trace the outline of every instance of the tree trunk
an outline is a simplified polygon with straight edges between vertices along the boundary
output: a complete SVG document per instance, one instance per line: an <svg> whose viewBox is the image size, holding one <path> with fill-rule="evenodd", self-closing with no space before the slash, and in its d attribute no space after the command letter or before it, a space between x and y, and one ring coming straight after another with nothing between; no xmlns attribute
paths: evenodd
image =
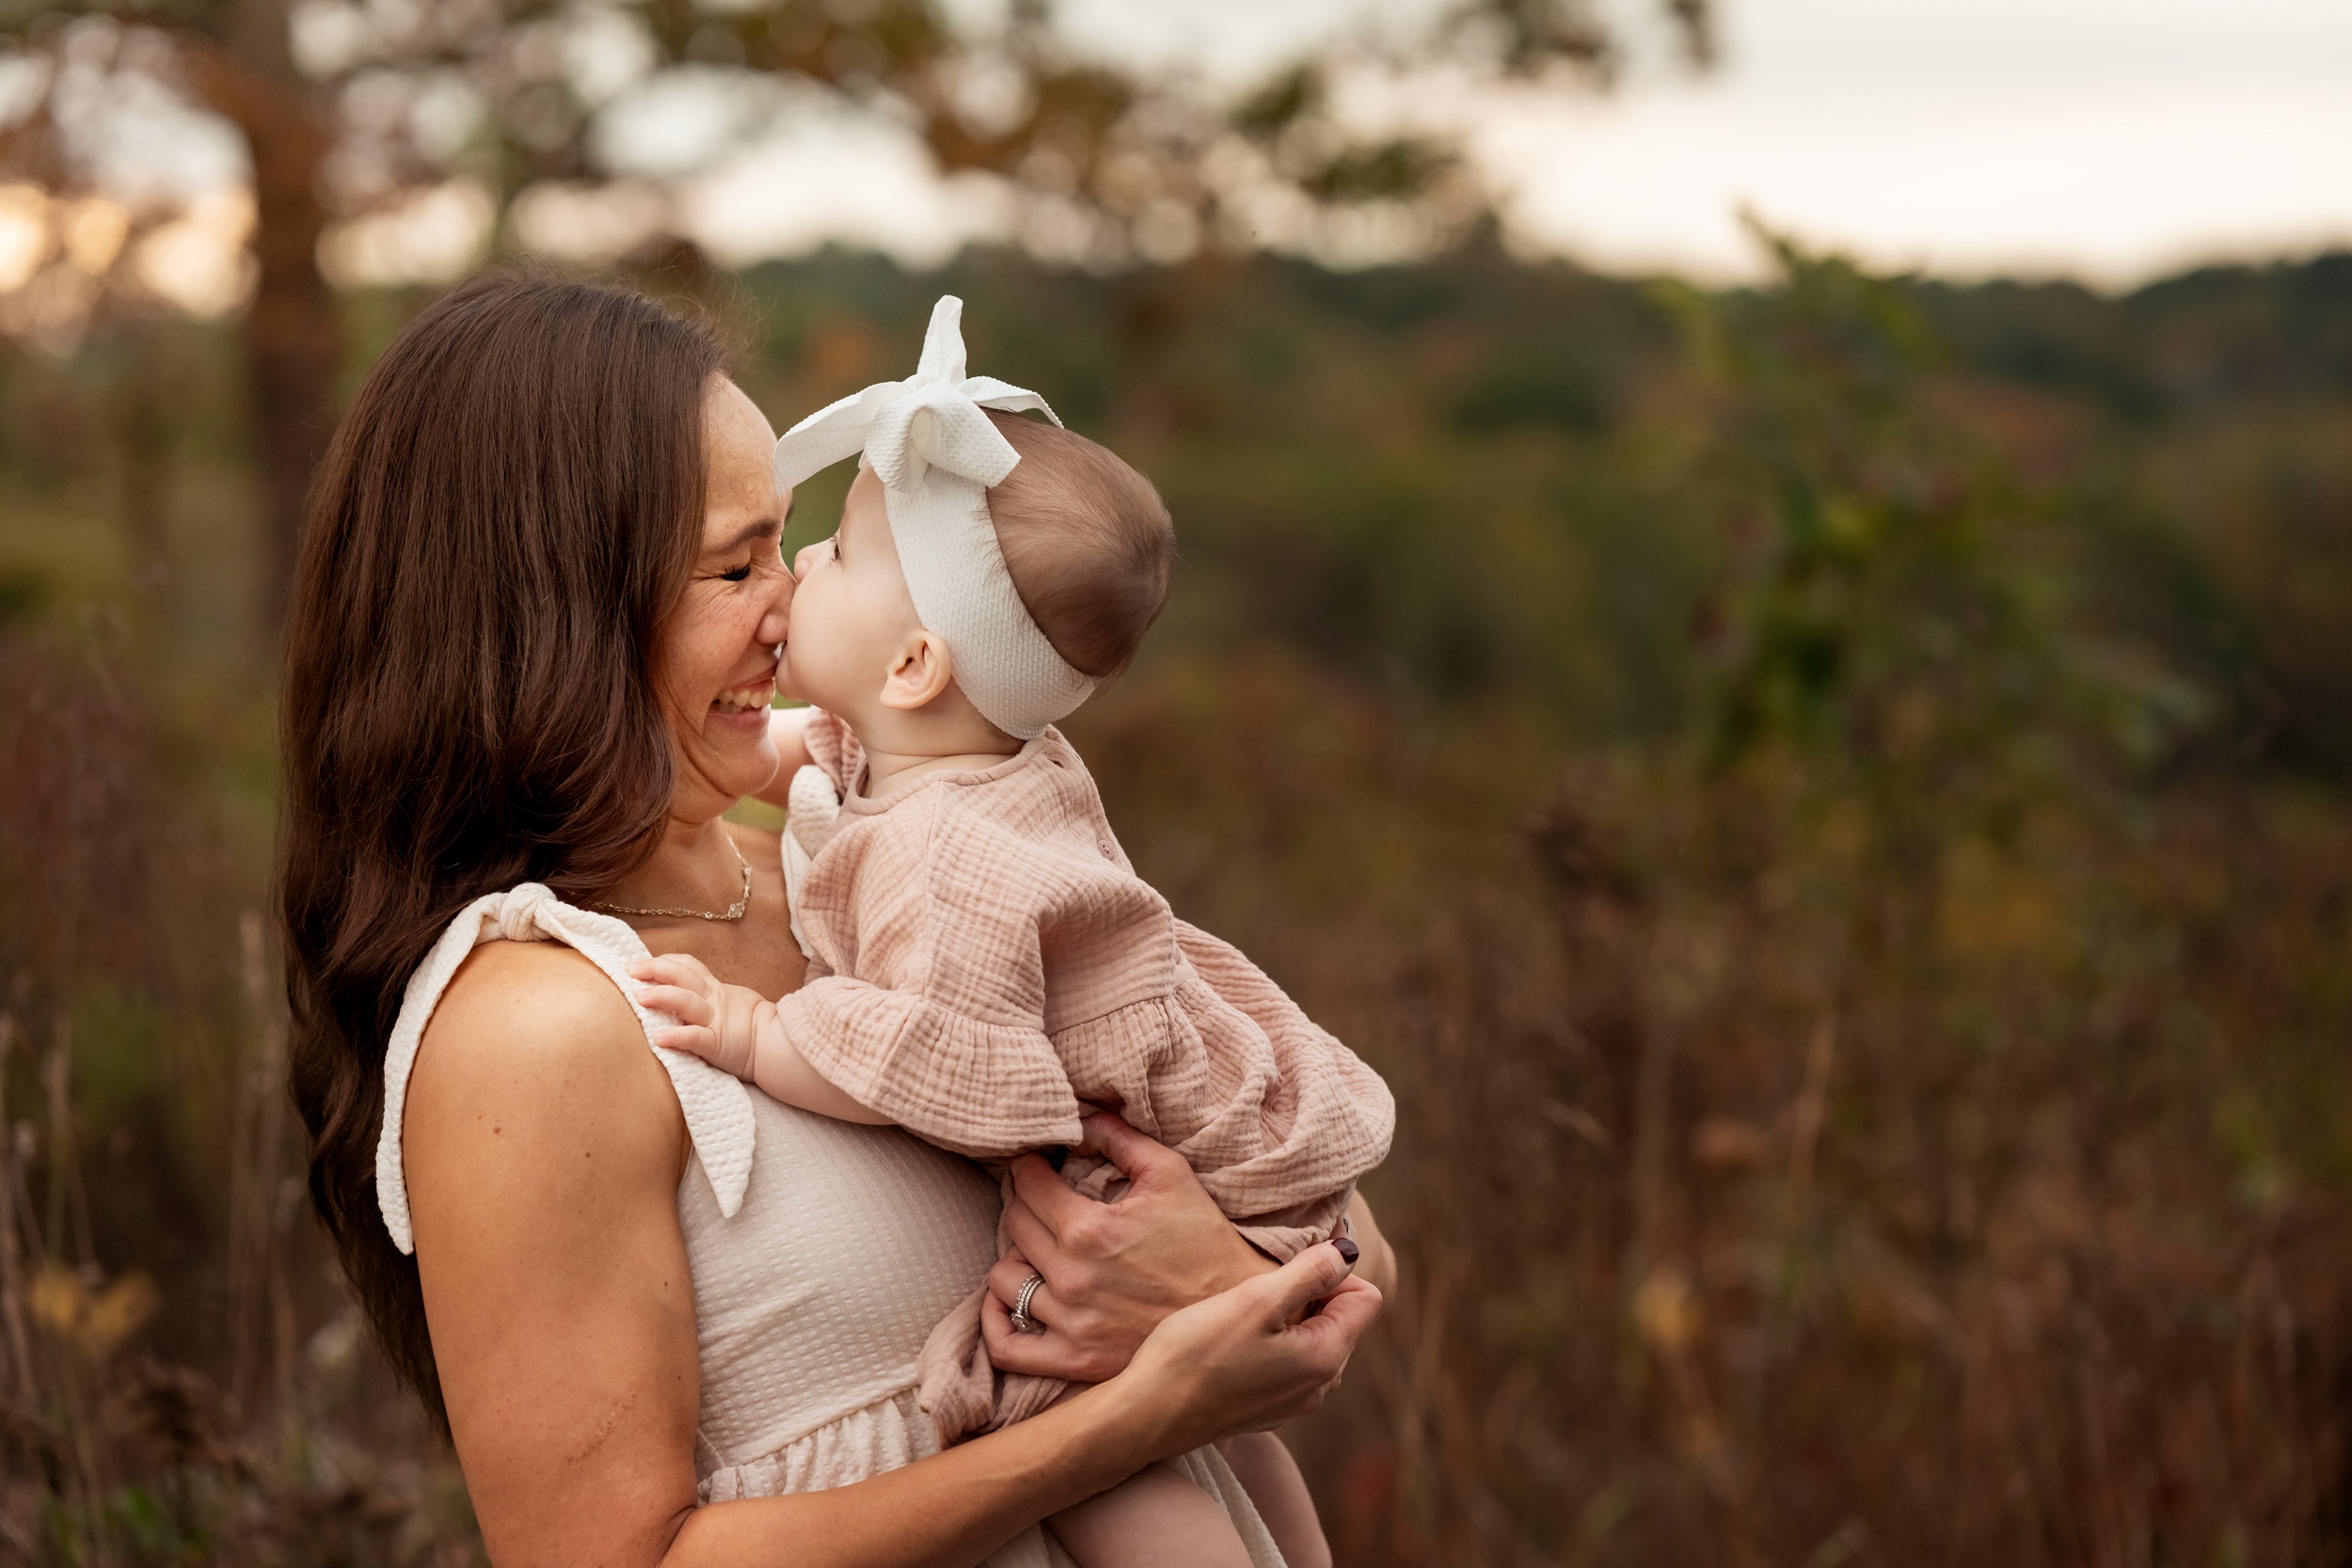
<svg viewBox="0 0 2352 1568"><path fill-rule="evenodd" d="M265 489L264 576L260 608L265 632L274 638L292 575L308 486L332 426L343 348L342 325L332 293L318 268L316 248L328 220L318 191L321 169L332 135L315 107L313 94L284 57L282 14L274 30L262 25L236 53L216 44L195 50L193 75L207 103L244 132L253 161L259 287L245 322L255 450Z"/></svg>

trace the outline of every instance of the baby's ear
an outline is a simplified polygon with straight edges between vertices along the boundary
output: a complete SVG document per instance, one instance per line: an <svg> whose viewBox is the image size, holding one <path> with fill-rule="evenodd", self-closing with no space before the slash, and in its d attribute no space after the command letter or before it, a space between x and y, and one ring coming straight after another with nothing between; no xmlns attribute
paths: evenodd
<svg viewBox="0 0 2352 1568"><path fill-rule="evenodd" d="M953 681L952 658L945 640L926 628L917 627L897 652L881 693L881 703L887 708L910 711L922 709L946 692Z"/></svg>

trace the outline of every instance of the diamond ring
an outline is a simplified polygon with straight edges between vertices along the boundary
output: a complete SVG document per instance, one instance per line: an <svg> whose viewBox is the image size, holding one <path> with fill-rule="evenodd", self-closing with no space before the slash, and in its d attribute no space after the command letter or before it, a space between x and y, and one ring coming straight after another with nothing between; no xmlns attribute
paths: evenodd
<svg viewBox="0 0 2352 1568"><path fill-rule="evenodd" d="M1044 1325L1030 1315L1029 1307L1036 1293L1044 1284L1043 1275L1034 1273L1022 1285L1009 1316L1010 1324L1016 1333L1043 1333Z"/></svg>

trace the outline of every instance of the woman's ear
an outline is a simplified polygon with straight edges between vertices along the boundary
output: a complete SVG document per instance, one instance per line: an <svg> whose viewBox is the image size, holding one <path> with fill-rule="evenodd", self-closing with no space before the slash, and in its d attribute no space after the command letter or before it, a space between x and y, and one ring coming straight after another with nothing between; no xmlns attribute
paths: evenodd
<svg viewBox="0 0 2352 1568"><path fill-rule="evenodd" d="M917 627L900 647L886 676L879 700L885 708L914 712L927 706L947 689L953 678L951 655L944 640L929 630Z"/></svg>

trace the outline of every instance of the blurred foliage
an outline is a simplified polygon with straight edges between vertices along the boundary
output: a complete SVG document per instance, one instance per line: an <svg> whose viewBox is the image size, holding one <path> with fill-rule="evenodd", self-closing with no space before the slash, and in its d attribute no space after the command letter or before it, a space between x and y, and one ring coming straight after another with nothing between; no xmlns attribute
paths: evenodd
<svg viewBox="0 0 2352 1568"><path fill-rule="evenodd" d="M778 133L852 126L898 141L940 177L974 180L1011 215L1001 230L1056 264L1103 268L1270 248L1331 257L1427 253L1493 210L1494 192L1461 155L1464 121L1344 103L1348 87L1427 105L1432 77L1488 90L1607 79L1636 20L1586 0L1453 0L1426 15L1360 5L1329 13L1253 87L1171 62L1137 63L1082 46L1047 0L975 8L930 0L770 0L572 5L504 0L0 0L0 65L16 101L0 106L0 187L21 227L23 273L0 286L0 335L70 354L93 328L186 309L214 317L243 300L247 400L270 525L257 626L275 627L309 475L333 416L336 370L349 356L331 287L439 275L491 255L706 269L688 217L696 179ZM220 130L247 155L246 188L197 196L157 165L153 114L168 103L185 125ZM367 219L431 214L437 203L462 248L437 270L370 263ZM1662 26L1694 68L1713 58L1713 0L1664 0ZM210 282L167 282L191 245L217 253Z"/></svg>
<svg viewBox="0 0 2352 1568"><path fill-rule="evenodd" d="M1140 663L1073 723L1136 863L1185 914L1239 942L1398 1086L1400 1144L1369 1190L1407 1260L1393 1315L1329 1409L1294 1432L1343 1563L2304 1563L2352 1551L2352 259L2195 274L2112 299L2060 286L1956 287L1873 277L1778 240L1775 283L1715 294L1518 263L1481 240L1434 264L1343 274L1261 257L1089 278L983 254L930 277L840 254L693 285L744 342L741 379L779 421L910 363L932 296L963 293L976 364L1042 391L1162 483L1185 555L1175 602ZM265 575L230 339L208 328L124 325L69 361L0 357L0 677L16 727L0 749L0 874L35 895L0 906L6 1338L0 1551L45 1561L463 1561L474 1550L453 1466L370 1360L287 1177L294 1137L274 1114L275 1009L256 926L270 831L267 649L250 630ZM344 331L364 358L418 301L385 293L346 299ZM804 488L795 541L829 529L844 475Z"/></svg>

